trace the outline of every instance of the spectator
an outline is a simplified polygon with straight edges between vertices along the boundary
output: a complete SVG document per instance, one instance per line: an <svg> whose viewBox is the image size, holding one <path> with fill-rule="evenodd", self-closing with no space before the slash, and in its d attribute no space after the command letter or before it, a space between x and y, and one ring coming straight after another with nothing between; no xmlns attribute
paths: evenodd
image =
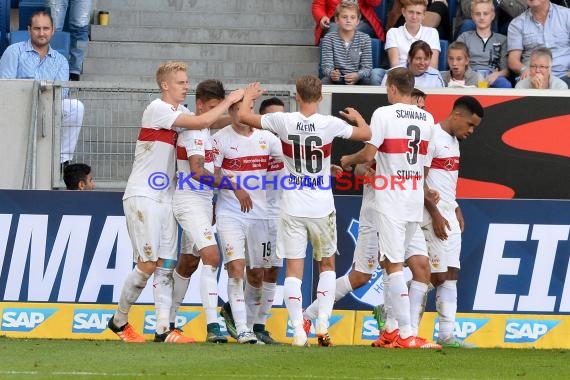
<svg viewBox="0 0 570 380"><path fill-rule="evenodd" d="M82 163L77 163L68 165L64 168L63 177L67 190L94 190L95 186L91 172L91 168L89 165Z"/></svg>
<svg viewBox="0 0 570 380"><path fill-rule="evenodd" d="M13 44L8 47L0 59L0 79L34 79L38 81L46 80L53 81L69 81L69 65L67 59L51 47L49 43L54 33L52 17L46 11L38 11L32 14L28 28L30 40ZM60 161L63 167L71 162L83 121L84 107L80 100L67 98L68 90L64 88L62 101L61 142L61 148Z"/></svg>
<svg viewBox="0 0 570 380"><path fill-rule="evenodd" d="M69 64L70 80L77 81L80 79L84 57L88 42L88 32L89 24L92 8L92 0L45 0L47 8L49 6L54 22L55 31L60 31L63 29L66 13L69 12L70 51Z"/></svg>
<svg viewBox="0 0 570 380"><path fill-rule="evenodd" d="M331 19L335 13L337 7L341 2L347 0L312 0L312 14L316 23L315 28L315 45L319 45L320 40L327 32L337 30L337 25ZM357 30L368 35L372 38L377 38L383 41L385 40L385 35L383 26L375 11L375 7L379 6L380 2L385 0L354 0L349 2L354 2L358 4L361 10L362 18L358 26Z"/></svg>
<svg viewBox="0 0 570 380"><path fill-rule="evenodd" d="M356 26L360 18L360 13L358 4L344 1L339 4L335 13L335 21L338 26L338 30L327 34L322 41L321 58L322 84L345 84L352 85L359 84L380 85L384 71L378 68L372 69L372 50L370 37L363 33L356 30Z"/></svg>
<svg viewBox="0 0 570 380"><path fill-rule="evenodd" d="M491 29L491 25L495 17L495 9L492 0L473 0L471 14L474 18L476 26L476 30L463 33L458 37L457 41L462 42L466 44L471 56L470 63L470 67L485 77L491 87L496 88L512 88L511 82L507 79L509 72L507 65L507 37L498 33L494 33Z"/></svg>
<svg viewBox="0 0 570 380"><path fill-rule="evenodd" d="M431 27L422 26L425 17L427 0L410 0L405 3L402 13L405 20L405 24L399 27L392 28L388 30L385 47L388 56L390 67L394 67L400 65L405 64L411 44L415 41L422 40L427 42L431 48L432 52L430 65L437 70L438 66L438 61L440 50L439 36L437 30Z"/></svg>
<svg viewBox="0 0 570 380"><path fill-rule="evenodd" d="M529 75L525 78L521 80L516 84L515 88L520 89L568 89L568 85L562 80L552 75L551 71L552 63L552 54L549 48L540 47L533 50L530 56Z"/></svg>
<svg viewBox="0 0 570 380"><path fill-rule="evenodd" d="M426 8L425 17L422 23L423 26L436 28L440 39L446 40L450 40L450 24L447 0L425 0ZM403 15L403 9L412 1L408 0L395 0L388 16L387 25L388 30L394 27L401 27L406 21Z"/></svg>
<svg viewBox="0 0 570 380"><path fill-rule="evenodd" d="M415 88L441 88L446 87L439 71L430 66L430 63L432 51L429 45L424 41L420 40L414 42L411 46L408 55L407 63L396 67L406 67L415 75ZM385 75L382 82L382 86L386 86L386 81L387 75Z"/></svg>
<svg viewBox="0 0 570 380"><path fill-rule="evenodd" d="M497 4L495 15L497 19L498 28L494 25L492 25L494 31L506 35L508 27L512 19L523 13L527 8L527 0L510 0L506 1L496 1L493 5ZM472 8L473 0L459 0L459 6L461 10L461 20L457 23L460 24L456 35L458 36L467 31L476 30L476 24L472 16Z"/></svg>
<svg viewBox="0 0 570 380"><path fill-rule="evenodd" d="M483 81L483 77L479 73L472 70L469 65L470 61L469 51L466 45L462 42L456 41L449 45L447 56L447 60L450 70L441 73L444 81L447 87L476 87L480 81Z"/></svg>
<svg viewBox="0 0 570 380"><path fill-rule="evenodd" d="M548 0L528 0L529 9L512 21L508 30L508 65L511 70L520 75L521 80L526 78L530 74L527 70L531 51L538 47L545 47L550 49L552 57L551 73L569 84L570 56L570 9L553 4Z"/></svg>

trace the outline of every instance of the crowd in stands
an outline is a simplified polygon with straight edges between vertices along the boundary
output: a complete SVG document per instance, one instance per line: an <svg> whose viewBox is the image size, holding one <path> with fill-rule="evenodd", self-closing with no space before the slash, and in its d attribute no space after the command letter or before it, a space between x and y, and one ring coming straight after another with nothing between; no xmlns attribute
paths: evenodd
<svg viewBox="0 0 570 380"><path fill-rule="evenodd" d="M568 89L570 82L570 11L567 0L557 0L560 4L547 0L458 0L457 34L446 0L395 0L384 9L388 9L385 26L374 10L381 2L372 0L312 0L312 13L315 20L315 43L321 47L321 64L319 72L324 84L353 84L384 85L385 70L397 67L408 67L416 76L417 86L421 88L455 87ZM372 67L370 53L375 54L371 46L374 38L384 42L383 67ZM452 42L447 49L442 49L448 42ZM440 59L440 54L445 54L445 60ZM452 36L456 36L455 40L449 41Z"/></svg>

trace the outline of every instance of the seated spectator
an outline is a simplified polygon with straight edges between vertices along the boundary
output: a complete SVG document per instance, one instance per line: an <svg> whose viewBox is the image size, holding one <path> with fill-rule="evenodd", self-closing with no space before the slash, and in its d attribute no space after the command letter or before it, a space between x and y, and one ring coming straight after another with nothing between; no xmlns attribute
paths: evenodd
<svg viewBox="0 0 570 380"><path fill-rule="evenodd" d="M54 22L54 27L56 31L62 31L67 13L69 16L70 50L69 64L70 80L75 81L79 81L82 68L83 62L89 39L88 35L89 31L89 24L92 8L92 0L45 0L46 4L49 8Z"/></svg>
<svg viewBox="0 0 570 380"><path fill-rule="evenodd" d="M411 96L412 100L412 104L416 104L420 109L425 109L425 100L427 96L422 90L415 88L412 91Z"/></svg>
<svg viewBox="0 0 570 380"><path fill-rule="evenodd" d="M32 14L28 28L30 36L29 40L10 45L5 51L0 59L0 79L29 79L53 81L69 81L69 67L67 59L51 47L49 43L54 33L52 18L46 11L38 11ZM60 163L65 164L72 160L76 145L82 125L84 112L84 106L79 100L67 98L69 90L64 89L62 102L61 143Z"/></svg>
<svg viewBox="0 0 570 380"><path fill-rule="evenodd" d="M447 60L450 70L441 73L444 81L447 87L477 87L478 83L484 80L482 76L477 72L473 71L470 67L470 62L469 51L466 45L462 42L457 41L450 44L448 48Z"/></svg>
<svg viewBox="0 0 570 380"><path fill-rule="evenodd" d="M450 40L450 21L449 17L448 4L446 0L426 0L426 9L425 16L422 23L423 26L435 28L438 32L439 38L443 40ZM387 23L387 30L389 30L393 27L401 27L406 21L402 11L411 0L394 0L394 3L389 12Z"/></svg>
<svg viewBox="0 0 570 380"><path fill-rule="evenodd" d="M94 190L95 186L91 172L91 168L89 165L82 163L77 163L68 165L64 168L63 177L67 190Z"/></svg>
<svg viewBox="0 0 570 380"><path fill-rule="evenodd" d="M531 51L538 47L545 47L550 49L552 56L551 74L570 84L570 31L570 9L553 4L547 0L528 0L528 9L512 21L508 30L508 65L510 69L520 76L521 81L531 73L527 70Z"/></svg>
<svg viewBox="0 0 570 380"><path fill-rule="evenodd" d="M567 90L568 86L564 81L551 74L552 60L552 54L549 48L540 47L533 50L530 56L529 75L525 78L521 80L516 84L515 88L520 89L562 89Z"/></svg>
<svg viewBox="0 0 570 380"><path fill-rule="evenodd" d="M372 68L372 53L371 40L369 36L356 30L356 26L360 18L360 12L357 3L343 1L338 6L335 15L335 21L338 26L338 30L326 34L322 41L321 60L322 84L341 84L354 85L359 84L380 85L384 70Z"/></svg>
<svg viewBox="0 0 570 380"><path fill-rule="evenodd" d="M429 45L432 51L432 56L430 64L433 68L438 69L438 59L441 48L440 47L439 36L437 30L431 27L427 27L422 25L426 11L426 0L407 0L402 10L402 14L405 19L405 24L399 27L389 29L386 38L385 49L388 56L390 67L394 67L400 65L405 64L408 56L408 53L413 42L420 40L426 41Z"/></svg>
<svg viewBox="0 0 570 380"><path fill-rule="evenodd" d="M337 26L332 19L337 7L341 1L345 1L357 3L361 9L362 19L358 25L357 30L368 35L372 38L377 38L384 42L385 35L383 26L376 13L374 8L380 5L380 2L386 0L355 0L351 1L347 0L312 0L312 14L316 23L315 28L315 45L319 45L321 39L328 31L336 31Z"/></svg>
<svg viewBox="0 0 570 380"><path fill-rule="evenodd" d="M498 7L495 12L495 17L498 18L498 28L495 28L495 24L492 25L493 31L501 34L506 35L508 27L512 19L520 15L527 9L527 0L511 0L507 1L496 1L493 5L498 4ZM459 0L459 5L461 12L460 20L458 21L459 27L456 35L458 36L467 31L476 30L476 25L472 13L472 0Z"/></svg>
<svg viewBox="0 0 570 380"><path fill-rule="evenodd" d="M430 66L431 57L432 51L429 45L424 41L415 41L411 46L406 64L397 66L398 67L406 67L415 75L415 88L439 88L446 87L439 71ZM385 75L381 85L385 87L387 75Z"/></svg>
<svg viewBox="0 0 570 380"><path fill-rule="evenodd" d="M462 34L458 37L457 41L465 43L469 51L471 57L470 62L470 67L484 76L486 80L492 88L512 88L511 82L507 79L509 72L507 65L507 37L498 33L493 33L491 25L495 16L495 9L492 0L473 0L471 12L476 25L476 31L468 31Z"/></svg>

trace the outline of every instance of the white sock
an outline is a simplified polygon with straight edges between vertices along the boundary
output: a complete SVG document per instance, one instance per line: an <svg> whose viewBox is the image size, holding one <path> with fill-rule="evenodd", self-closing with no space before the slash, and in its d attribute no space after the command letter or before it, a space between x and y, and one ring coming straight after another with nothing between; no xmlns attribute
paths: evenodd
<svg viewBox="0 0 570 380"><path fill-rule="evenodd" d="M258 324L265 325L268 317L270 316L272 306L273 306L274 299L276 288L276 283L272 283L263 281L262 285L261 304L257 316L254 320L254 324Z"/></svg>
<svg viewBox="0 0 570 380"><path fill-rule="evenodd" d="M262 287L258 288L254 287L246 281L245 286L244 294L246 310L247 320L247 326L249 330L253 328L254 321L258 315L262 300L261 301L262 293Z"/></svg>
<svg viewBox="0 0 570 380"><path fill-rule="evenodd" d="M392 332L398 328L398 323L394 317L392 306L390 298L389 285L389 274L384 269L382 275L384 299L384 307L386 314L386 319L385 323L384 328L387 332Z"/></svg>
<svg viewBox="0 0 570 380"><path fill-rule="evenodd" d="M334 296L336 292L336 273L333 271L325 271L320 273L319 280L317 286L318 315L318 323L326 324L327 329L335 300Z"/></svg>
<svg viewBox="0 0 570 380"><path fill-rule="evenodd" d="M150 276L142 271L137 267L135 266L131 272L130 272L125 281L122 288L118 304L118 308L114 316L114 323L117 327L121 327L128 322L128 314L131 307L136 301L145 287Z"/></svg>
<svg viewBox="0 0 570 380"><path fill-rule="evenodd" d="M428 290L428 285L424 283L412 280L409 290L410 314L412 333L413 337L418 335L419 326L425 305L424 304L424 300Z"/></svg>
<svg viewBox="0 0 570 380"><path fill-rule="evenodd" d="M156 313L156 334L162 334L169 331L169 326L170 314L172 303L173 283L173 279L172 275L173 269L168 269L160 267L156 267L154 273L154 278L153 289Z"/></svg>
<svg viewBox="0 0 570 380"><path fill-rule="evenodd" d="M406 285L402 271L392 273L388 276L389 286L389 296L394 316L398 323L400 330L399 336L403 338L408 338L411 334L410 311L410 302Z"/></svg>
<svg viewBox="0 0 570 380"><path fill-rule="evenodd" d="M189 285L190 279L182 276L175 270L174 270L172 275L173 279L172 307L171 307L169 323L175 323L176 317L176 313L182 303L187 291Z"/></svg>
<svg viewBox="0 0 570 380"><path fill-rule="evenodd" d="M231 308L237 332L239 334L247 330L247 320L243 286L243 279L239 278L228 278L228 295Z"/></svg>
<svg viewBox="0 0 570 380"><path fill-rule="evenodd" d="M303 333L302 295L301 290L302 280L295 277L286 277L284 283L283 296L284 294L284 300L289 316L289 318L295 330L295 334Z"/></svg>
<svg viewBox="0 0 570 380"><path fill-rule="evenodd" d="M203 307L204 307L206 319L206 324L214 323L218 323L218 316L217 312L218 296L217 271L218 268L210 265L203 265L201 272L200 283L200 293Z"/></svg>
<svg viewBox="0 0 570 380"><path fill-rule="evenodd" d="M336 279L335 299L334 300L335 302L343 298L348 293L353 291L350 281L347 274ZM303 314L305 319L313 320L313 319L317 318L318 314L318 300L316 300L312 303L306 308Z"/></svg>
<svg viewBox="0 0 570 380"><path fill-rule="evenodd" d="M439 339L446 339L453 336L453 332L457 307L457 280L447 280L437 288L436 297L436 309L439 315Z"/></svg>

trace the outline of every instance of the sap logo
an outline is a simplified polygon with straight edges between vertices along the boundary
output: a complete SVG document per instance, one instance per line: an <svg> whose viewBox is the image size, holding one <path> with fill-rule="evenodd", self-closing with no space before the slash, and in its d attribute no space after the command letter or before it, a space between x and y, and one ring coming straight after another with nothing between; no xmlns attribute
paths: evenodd
<svg viewBox="0 0 570 380"><path fill-rule="evenodd" d="M57 311L58 309L53 308L49 309L31 308L4 308L2 316L2 321L1 330L6 331L14 331L27 332L31 331L41 324Z"/></svg>
<svg viewBox="0 0 570 380"><path fill-rule="evenodd" d="M332 315L330 319L329 320L329 328L336 324L338 322L343 318L341 315ZM293 335L294 329L292 324L290 320L288 318L287 323L286 337L292 337ZM312 323L308 337L312 338L316 337L315 330L315 326L316 320L315 318L312 322Z"/></svg>
<svg viewBox="0 0 570 380"><path fill-rule="evenodd" d="M154 334L156 329L156 316L154 311L146 311L144 319L144 327L143 332L146 334ZM182 328L188 323L198 316L201 312L178 312L176 316L175 323L178 328Z"/></svg>
<svg viewBox="0 0 570 380"><path fill-rule="evenodd" d="M379 334L378 324L375 318L371 316L364 316L361 334L361 340L375 340L378 338Z"/></svg>
<svg viewBox="0 0 570 380"><path fill-rule="evenodd" d="M465 340L476 331L489 322L489 318L457 318L455 322L453 332L454 336L460 339ZM434 326L433 340L436 341L439 336L439 318L436 318Z"/></svg>
<svg viewBox="0 0 570 380"><path fill-rule="evenodd" d="M95 334L103 332L107 327L110 318L114 315L114 311L99 309L101 310L77 309L74 312L72 330L73 333L91 333Z"/></svg>
<svg viewBox="0 0 570 380"><path fill-rule="evenodd" d="M520 343L535 342L559 324L561 321L551 320L529 320L507 319L506 323L504 341L506 343Z"/></svg>

